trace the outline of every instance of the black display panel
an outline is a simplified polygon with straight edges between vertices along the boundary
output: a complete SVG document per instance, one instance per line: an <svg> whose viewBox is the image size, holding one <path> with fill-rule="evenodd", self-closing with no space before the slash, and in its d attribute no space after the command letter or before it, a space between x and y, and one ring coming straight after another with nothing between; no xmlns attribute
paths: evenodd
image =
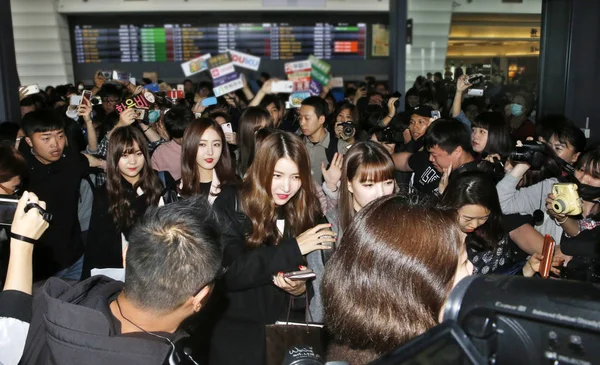
<svg viewBox="0 0 600 365"><path fill-rule="evenodd" d="M271 60L294 60L305 59L312 54L319 58L327 60L361 60L366 58L366 23L353 24L343 23L332 24L326 23L316 23L312 25L294 25L287 23L225 23L212 26L204 26L186 23L164 24L121 24L117 26L98 26L82 23L73 26L73 38L75 42L75 57L77 63L128 62L183 62L207 53L215 54L222 53L229 49L236 50Z"/></svg>
<svg viewBox="0 0 600 365"><path fill-rule="evenodd" d="M330 63L335 76L357 77L361 75L378 75L385 80L388 70L387 58L373 58L371 54L371 24L387 24L388 14L371 12L303 12L297 11L275 12L232 12L219 12L73 15L68 16L75 78L89 83L96 70L119 70L132 73L134 77L141 78L143 72L158 72L159 78L167 82L182 82L183 74L180 64L203 54L217 55L229 48L261 57L260 70L277 77L285 77L284 63L308 58L312 54ZM211 78L206 72L191 76L195 81ZM253 71L244 70L247 76L257 78Z"/></svg>

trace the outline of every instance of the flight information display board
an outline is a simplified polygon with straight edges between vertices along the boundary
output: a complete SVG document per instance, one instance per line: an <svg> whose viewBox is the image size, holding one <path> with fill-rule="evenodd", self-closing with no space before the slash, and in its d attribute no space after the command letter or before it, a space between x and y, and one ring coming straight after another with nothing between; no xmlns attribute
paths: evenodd
<svg viewBox="0 0 600 365"><path fill-rule="evenodd" d="M326 23L314 23L314 25L296 25L285 23L228 23L209 26L199 26L191 24L125 24L104 27L95 25L74 24L73 33L76 63L129 62L184 62L207 53L214 55L230 49L273 60L292 60L305 59L312 54L321 59L330 60L360 60L366 58L366 23L351 24L343 23L332 24Z"/></svg>

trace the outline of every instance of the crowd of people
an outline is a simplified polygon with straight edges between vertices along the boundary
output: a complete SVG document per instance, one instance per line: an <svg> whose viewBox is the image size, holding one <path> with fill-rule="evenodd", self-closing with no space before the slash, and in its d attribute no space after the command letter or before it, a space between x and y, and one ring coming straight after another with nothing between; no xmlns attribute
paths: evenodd
<svg viewBox="0 0 600 365"><path fill-rule="evenodd" d="M0 295L0 363L173 364L189 361L216 365L267 364L266 327L282 320L322 323L328 340L323 358L364 365L442 322L442 308L453 287L464 277L475 274L538 276L546 234L557 243L550 271L557 278L596 282L600 274L600 257L597 250L600 215L600 146L587 146L583 132L563 115L534 117L535 101L530 90L503 87L501 78L495 78L482 97L468 97L469 75L420 76L404 95L405 109L399 110L400 93L388 91L385 81L348 82L341 99L326 85L321 94L304 99L299 108L286 109L286 96L271 92L274 79L264 76L256 94L248 86L218 98L215 105L204 106L203 101L212 96L212 85L185 80L183 97L171 98L165 83L157 93L125 81L107 81L98 71L90 88L81 83L52 87L21 99L22 122L0 124L0 193L18 200L13 220L0 231L0 269L4 290ZM570 215L553 211L556 183L573 183L579 195L580 214ZM142 115L123 101L143 95L149 107ZM89 90L93 96L73 106L70 100ZM289 273L298 271L312 274L290 278Z"/></svg>

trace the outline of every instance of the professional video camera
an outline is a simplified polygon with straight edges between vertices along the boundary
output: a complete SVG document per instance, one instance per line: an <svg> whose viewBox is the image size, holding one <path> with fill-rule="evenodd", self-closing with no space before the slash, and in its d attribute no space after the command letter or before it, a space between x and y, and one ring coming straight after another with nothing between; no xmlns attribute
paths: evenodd
<svg viewBox="0 0 600 365"><path fill-rule="evenodd" d="M472 276L462 280L453 291L444 307L444 322L429 331L370 364L377 365L426 364L430 365L443 364L593 364L600 356L600 289L593 284L569 281L545 280L512 276Z"/></svg>

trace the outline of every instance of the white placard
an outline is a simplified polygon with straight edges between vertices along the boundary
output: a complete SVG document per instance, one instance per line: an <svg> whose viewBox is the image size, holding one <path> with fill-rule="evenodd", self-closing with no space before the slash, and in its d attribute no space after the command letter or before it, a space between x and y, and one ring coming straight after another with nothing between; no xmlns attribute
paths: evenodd
<svg viewBox="0 0 600 365"><path fill-rule="evenodd" d="M241 76L237 79L233 81L214 88L213 87L213 91L215 95L215 97L218 97L233 91L243 88L244 84Z"/></svg>
<svg viewBox="0 0 600 365"><path fill-rule="evenodd" d="M296 72L301 71L310 71L312 66L310 61L308 60L304 60L306 61L301 61L285 63L285 73L287 74Z"/></svg>
<svg viewBox="0 0 600 365"><path fill-rule="evenodd" d="M262 58L248 54L232 50L228 50L229 54L230 52L231 59L234 65L251 70L258 71L260 64Z"/></svg>
<svg viewBox="0 0 600 365"><path fill-rule="evenodd" d="M200 72L204 71L208 69L206 62L211 56L210 54L205 54L205 55L198 57L186 62L182 63L181 66L185 76L187 77Z"/></svg>
<svg viewBox="0 0 600 365"><path fill-rule="evenodd" d="M343 78L341 77L335 77L330 79L330 86L333 88L343 88L344 86Z"/></svg>
<svg viewBox="0 0 600 365"><path fill-rule="evenodd" d="M231 62L212 69L211 68L210 72L213 79L221 77L235 72L234 64Z"/></svg>

